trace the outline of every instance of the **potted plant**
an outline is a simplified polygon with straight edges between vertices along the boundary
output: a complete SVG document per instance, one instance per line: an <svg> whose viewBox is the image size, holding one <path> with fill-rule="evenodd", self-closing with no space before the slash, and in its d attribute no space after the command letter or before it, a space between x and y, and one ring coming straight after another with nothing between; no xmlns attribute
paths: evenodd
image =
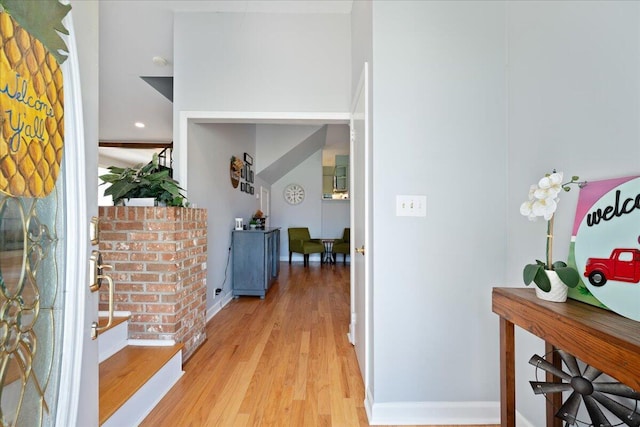
<svg viewBox="0 0 640 427"><path fill-rule="evenodd" d="M265 229L265 225L266 217L262 211L261 210L257 210L254 214L252 218L252 221L254 221L256 225L256 228L263 229Z"/></svg>
<svg viewBox="0 0 640 427"><path fill-rule="evenodd" d="M114 205L124 204L125 200L137 198L153 198L156 205L183 207L188 206L188 201L177 181L170 176L170 169L158 164L158 154L154 153L152 160L145 165L139 164L133 167L122 168L114 166L107 168L111 172L98 177L104 182L101 184L110 184L103 194L112 196Z"/></svg>
<svg viewBox="0 0 640 427"><path fill-rule="evenodd" d="M553 262L552 257L553 235L553 229L555 214L559 200L558 196L561 191L570 191L570 185L575 184L582 188L587 182L578 182L579 176L573 176L569 182L562 183L563 173L554 171L550 174L546 174L537 184L530 187L528 200L520 205L520 213L533 222L540 216L547 220L546 257L546 262L537 259L535 264L528 264L524 267L523 274L524 284L529 285L532 281L537 285L536 294L539 298L551 301L561 302L566 301L568 287L576 287L580 279L578 272L564 262L560 261Z"/></svg>

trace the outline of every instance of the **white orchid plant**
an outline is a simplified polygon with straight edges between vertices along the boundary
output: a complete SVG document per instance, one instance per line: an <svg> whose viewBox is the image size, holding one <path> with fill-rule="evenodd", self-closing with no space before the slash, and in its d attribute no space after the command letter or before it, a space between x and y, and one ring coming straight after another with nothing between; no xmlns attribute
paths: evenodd
<svg viewBox="0 0 640 427"><path fill-rule="evenodd" d="M563 183L563 173L554 171L550 174L546 174L537 184L530 187L528 200L520 205L520 213L533 222L539 217L543 217L547 222L546 257L546 263L537 259L535 264L528 264L524 267L523 276L525 286L533 282L543 291L550 292L551 284L545 270L554 270L562 282L569 287L576 287L580 279L578 272L564 262L560 261L552 262L553 230L555 212L556 212L561 191L570 191L571 185L577 185L581 188L586 185L585 181L579 183L579 176L572 176L570 181Z"/></svg>

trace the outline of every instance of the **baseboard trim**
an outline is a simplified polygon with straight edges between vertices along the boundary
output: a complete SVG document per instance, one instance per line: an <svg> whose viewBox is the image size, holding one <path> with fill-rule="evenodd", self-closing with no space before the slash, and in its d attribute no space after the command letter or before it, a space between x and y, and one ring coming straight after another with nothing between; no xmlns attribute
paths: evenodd
<svg viewBox="0 0 640 427"><path fill-rule="evenodd" d="M229 292L221 296L220 301L214 303L211 307L207 309L206 318L206 324L233 299L232 292Z"/></svg>
<svg viewBox="0 0 640 427"><path fill-rule="evenodd" d="M483 402L408 402L374 403L371 390L367 389L364 405L370 425L466 425L489 424L500 424L500 403L491 401ZM516 426L521 427L537 427L517 411L516 412Z"/></svg>
<svg viewBox="0 0 640 427"><path fill-rule="evenodd" d="M500 413L499 402L410 402L372 403L368 402L365 406L369 417L369 423L373 425L461 425L486 424L500 424ZM366 399L370 399L369 392Z"/></svg>
<svg viewBox="0 0 640 427"><path fill-rule="evenodd" d="M170 340L148 339L127 339L127 345L134 346L146 346L155 347L172 346L176 344L175 340Z"/></svg>

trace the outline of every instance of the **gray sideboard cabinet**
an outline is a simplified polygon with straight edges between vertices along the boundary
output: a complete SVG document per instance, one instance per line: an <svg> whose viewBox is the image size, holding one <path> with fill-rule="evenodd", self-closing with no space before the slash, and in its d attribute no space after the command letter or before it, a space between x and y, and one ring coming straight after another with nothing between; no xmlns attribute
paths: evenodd
<svg viewBox="0 0 640 427"><path fill-rule="evenodd" d="M269 228L264 230L234 230L232 248L232 291L234 298L243 295L259 296L263 299L270 286L276 279L279 273L280 233L280 228Z"/></svg>

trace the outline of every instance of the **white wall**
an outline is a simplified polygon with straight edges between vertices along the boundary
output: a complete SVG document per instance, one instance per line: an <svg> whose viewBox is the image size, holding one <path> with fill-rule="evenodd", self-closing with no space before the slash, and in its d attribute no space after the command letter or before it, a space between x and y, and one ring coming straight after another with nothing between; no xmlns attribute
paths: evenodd
<svg viewBox="0 0 640 427"><path fill-rule="evenodd" d="M521 287L521 272L524 265L544 256L545 244L545 222L531 223L518 213L519 204L527 197L528 187L553 168L589 180L595 180L637 174L640 169L640 136L639 132L640 102L640 37L640 3L634 2L509 2L508 7L508 105L509 172L508 177L507 227L509 231L507 245L507 284ZM544 425L543 411L544 399L533 396L527 380L533 379L534 369L526 363L533 353L543 354L544 348L542 342L528 333L517 330L517 409L535 425ZM564 260L567 256L578 191L573 190L562 196L555 222L554 260Z"/></svg>
<svg viewBox="0 0 640 427"><path fill-rule="evenodd" d="M544 254L544 222L532 224L519 214L519 204L526 198L529 185L554 168L592 180L637 173L640 161L639 122L640 111L639 4L635 2L417 2L377 1L372 3L373 51L375 74L373 92L374 125L374 326L374 402L498 401L498 318L491 313L490 295L492 286L522 286L521 267ZM531 355L545 351L542 341L521 330L517 330L517 410L533 425L544 424L544 399L533 395L528 383L535 371L527 362ZM563 196L556 222L556 259L566 259L577 194L575 190ZM407 219L394 217L393 196L398 193L427 195L427 218ZM367 58L367 40L361 40L353 51L359 57Z"/></svg>
<svg viewBox="0 0 640 427"><path fill-rule="evenodd" d="M190 13L176 13L174 24L174 143L182 148L178 118L180 111L289 112L347 112L350 105L350 17L346 14L303 15L297 14ZM287 250L286 228L290 219L301 224L310 224L314 235L320 237L321 230L321 170L319 161L312 161L313 167L305 169L308 159L271 188L271 226L284 226L282 237L283 251ZM283 207L282 191L288 175L294 177L307 189L307 197L304 203L282 217ZM191 140L187 150L180 149L175 152L174 164L181 165L180 158L188 152L189 176L199 170L192 165ZM189 197L193 201L194 184L188 178ZM210 249L210 259L217 259L220 254L212 254ZM312 205L308 213L297 215ZM219 269L218 265L209 265L210 269ZM255 156L256 165L263 161Z"/></svg>
<svg viewBox="0 0 640 427"><path fill-rule="evenodd" d="M322 205L322 213L321 236L327 238L341 238L343 234L344 228L350 227L350 200L323 200Z"/></svg>
<svg viewBox="0 0 640 427"><path fill-rule="evenodd" d="M258 173L269 166L317 131L321 128L321 126L309 125L256 125L256 170Z"/></svg>
<svg viewBox="0 0 640 427"><path fill-rule="evenodd" d="M209 13L176 13L174 25L174 71L174 111L188 110L217 111L268 111L343 112L349 109L349 16L344 14L301 15L297 14Z"/></svg>
<svg viewBox="0 0 640 427"><path fill-rule="evenodd" d="M288 240L287 227L308 227L312 238L323 238L322 231L322 193L321 166L322 156L321 151L317 151L290 172L271 186L271 197L272 227L282 227L280 260L288 260ZM305 197L302 203L295 205L290 205L284 200L283 193L285 187L293 182L300 185L305 189ZM293 254L292 261L302 261L302 254ZM310 262L320 262L320 255L311 255Z"/></svg>
<svg viewBox="0 0 640 427"><path fill-rule="evenodd" d="M207 309L220 300L230 296L231 288L231 260L227 270L225 283L225 270L231 244L231 232L234 227L234 218L243 217L245 225L260 206L260 201L257 197L261 185L268 188L267 183L255 181L256 195L250 195L232 187L229 172L230 159L232 155L243 157L245 151L255 158L255 126L244 124L195 124L189 126L189 177L189 200L199 208L206 208L208 212ZM220 295L215 296L215 288L224 289Z"/></svg>
<svg viewBox="0 0 640 427"><path fill-rule="evenodd" d="M498 399L498 359L497 320L491 311L491 287L505 283L506 233L507 150L504 115L506 107L505 76L505 5L499 2L417 2L377 1L373 4L373 52L375 75L373 81L374 267L374 338L373 395L376 403L393 402L494 401ZM427 195L427 218L395 217L395 196L399 194Z"/></svg>

